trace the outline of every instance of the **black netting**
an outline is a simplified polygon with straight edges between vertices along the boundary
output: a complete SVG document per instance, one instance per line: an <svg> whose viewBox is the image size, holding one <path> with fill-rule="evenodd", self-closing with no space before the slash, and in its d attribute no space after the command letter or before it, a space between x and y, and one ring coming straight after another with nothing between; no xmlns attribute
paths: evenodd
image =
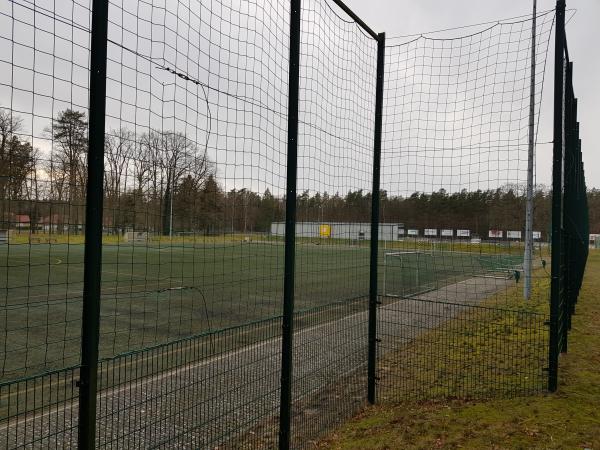
<svg viewBox="0 0 600 450"><path fill-rule="evenodd" d="M564 39L557 39L556 79L564 80L556 91L554 192L528 178L529 153L535 151L548 48L553 26L564 33L564 12L537 14L533 46L531 17L501 21L465 36L449 38L416 37L384 40L338 0L265 0L146 0L109 2L107 18L89 1L14 0L0 4L0 446L8 448L72 448L85 441L91 447L272 448L289 439L293 448L310 447L320 435L356 413L376 392L378 401L527 394L553 387L585 268L589 239L587 196L570 62ZM94 163L95 132L104 126L104 178ZM106 57L92 50L92 37L102 36L101 23L107 24ZM106 63L106 96L98 101L94 87ZM532 229L526 225L528 185L531 195ZM286 212L295 210L294 230L286 229ZM532 231L533 250L525 254L526 230ZM95 417L95 435L79 418ZM102 263L89 254L94 245L102 248ZM101 277L99 296L93 290L93 274ZM87 331L99 320L98 340ZM299 77L289 65L299 57ZM88 368L98 377L97 391Z"/></svg>

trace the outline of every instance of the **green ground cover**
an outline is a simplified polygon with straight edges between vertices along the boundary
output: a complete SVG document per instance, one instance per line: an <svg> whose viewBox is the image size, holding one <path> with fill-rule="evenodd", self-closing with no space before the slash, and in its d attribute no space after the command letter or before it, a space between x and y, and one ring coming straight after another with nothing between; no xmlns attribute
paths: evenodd
<svg viewBox="0 0 600 450"><path fill-rule="evenodd" d="M357 417L333 433L319 444L319 448L344 449L466 448L521 449L588 449L600 448L600 413L597 407L600 397L600 323L597 319L600 313L600 252L592 250L569 339L569 353L561 355L558 393L552 394L542 393L534 395L509 398L497 396L476 400L447 396L432 395L424 399L387 402L366 409ZM485 347L493 344L493 339L479 341L478 351L471 353L470 367L484 364ZM546 304L524 306L533 312L544 312ZM539 289L546 292L550 286L546 283L540 283ZM529 340L528 336L514 334L514 339ZM501 325L497 318L488 324ZM446 364L453 358L446 358L439 364ZM523 358L521 365L528 365L528 358ZM512 302L516 304L518 297L516 293ZM396 392L396 398L402 398L401 392Z"/></svg>

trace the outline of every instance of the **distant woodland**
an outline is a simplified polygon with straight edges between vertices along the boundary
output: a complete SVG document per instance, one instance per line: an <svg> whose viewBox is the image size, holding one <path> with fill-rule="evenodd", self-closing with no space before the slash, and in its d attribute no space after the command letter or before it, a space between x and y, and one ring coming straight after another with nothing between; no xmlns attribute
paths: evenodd
<svg viewBox="0 0 600 450"><path fill-rule="evenodd" d="M259 193L244 189L224 190L214 163L207 157L205 148L176 131L150 131L140 134L124 128L108 132L105 149L104 226L106 231L117 233L133 229L165 234L174 231L202 233L268 231L272 222L284 220L285 198L274 196L269 190ZM84 113L68 109L60 112L55 118L51 129L45 131L52 150L43 151L34 147L23 132L20 118L6 109L0 109L0 210L1 228L15 228L61 232L81 230L83 225L87 170L87 120ZM381 192L381 222L403 223L407 227L468 229L481 236L486 236L489 229L520 230L524 229L525 203L523 186L504 186L495 190L477 191L414 193L406 198ZM298 221L366 222L370 220L371 193L360 191L321 193L299 192L298 197ZM534 199L534 228L547 238L551 214L551 192L545 188L537 188ZM590 233L600 233L600 190L592 189L587 192L590 211Z"/></svg>

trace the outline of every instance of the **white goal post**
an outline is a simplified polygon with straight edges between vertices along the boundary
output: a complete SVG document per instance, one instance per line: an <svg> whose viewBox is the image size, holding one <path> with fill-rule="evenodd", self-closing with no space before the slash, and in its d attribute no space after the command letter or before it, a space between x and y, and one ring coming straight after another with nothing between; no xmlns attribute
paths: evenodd
<svg viewBox="0 0 600 450"><path fill-rule="evenodd" d="M149 237L149 233L144 231L127 231L124 235L124 240L125 242L144 243L148 242Z"/></svg>
<svg viewBox="0 0 600 450"><path fill-rule="evenodd" d="M419 264L421 257L425 252L421 251L393 251L384 253L384 260L382 295L390 297L402 297L405 293L400 293L395 289L388 289L388 283L393 287L393 281L387 278L392 274L388 274L390 266L392 266L400 272L395 275L402 275L407 272L407 269L412 270L412 276L414 276L413 284L417 286L419 285ZM410 260L412 264L407 263ZM395 261L395 263L391 263L391 261Z"/></svg>
<svg viewBox="0 0 600 450"><path fill-rule="evenodd" d="M517 255L452 251L443 251L416 250L412 251L401 251L383 252L382 296L391 297L408 297L447 285L471 278L489 278L505 280L514 279L518 282L522 268L522 259Z"/></svg>
<svg viewBox="0 0 600 450"><path fill-rule="evenodd" d="M8 244L9 242L9 231L5 229L0 229L0 244Z"/></svg>

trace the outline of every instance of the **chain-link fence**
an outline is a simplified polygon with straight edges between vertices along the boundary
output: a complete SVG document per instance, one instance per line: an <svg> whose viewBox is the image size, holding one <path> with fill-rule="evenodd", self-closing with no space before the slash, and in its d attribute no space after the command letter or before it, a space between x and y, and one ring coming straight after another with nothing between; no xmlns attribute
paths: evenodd
<svg viewBox="0 0 600 450"><path fill-rule="evenodd" d="M585 266L588 244L586 191L564 28L564 2L555 10L499 23L462 38L395 40L376 33L339 0L200 1L188 0L42 2L13 0L0 6L0 446L11 448L177 447L191 448L303 448L371 401L457 396L521 395L557 387L558 352L566 350L566 337ZM553 26L556 32L555 78L564 89L555 90L555 154L552 193L530 182L548 47Z"/></svg>

